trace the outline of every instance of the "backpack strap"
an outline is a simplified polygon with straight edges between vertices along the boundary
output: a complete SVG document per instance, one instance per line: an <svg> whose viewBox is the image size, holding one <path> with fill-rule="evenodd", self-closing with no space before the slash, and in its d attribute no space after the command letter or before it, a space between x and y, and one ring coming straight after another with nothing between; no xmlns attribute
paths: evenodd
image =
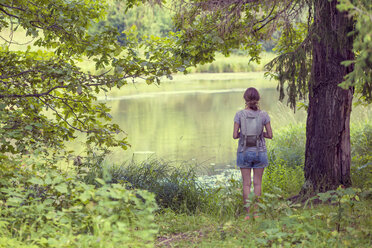
<svg viewBox="0 0 372 248"><path fill-rule="evenodd" d="M256 136L256 156L258 156L259 147L260 137L261 134L260 134ZM257 124L262 125L262 121L261 123L257 123L261 121L261 117L260 119L259 116L261 112L260 109L257 114L256 119Z"/></svg>
<svg viewBox="0 0 372 248"><path fill-rule="evenodd" d="M256 150L256 156L258 156L259 146L259 135L257 135L255 136ZM262 125L261 124L260 122L259 124L260 118L258 118L259 116L259 112L253 117L255 118L256 126Z"/></svg>

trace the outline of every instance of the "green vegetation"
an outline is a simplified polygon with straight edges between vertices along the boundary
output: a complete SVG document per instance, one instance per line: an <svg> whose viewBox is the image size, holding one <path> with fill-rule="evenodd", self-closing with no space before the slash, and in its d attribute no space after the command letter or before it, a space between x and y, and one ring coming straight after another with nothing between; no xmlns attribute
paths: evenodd
<svg viewBox="0 0 372 248"><path fill-rule="evenodd" d="M165 211L156 218L160 228L161 237L157 239L160 247L367 247L371 246L370 234L372 225L370 208L371 200L364 197L362 193L352 189L346 190L340 189L334 192L336 198L331 200L336 206L320 205L315 205L310 208L292 204L283 198L280 191L274 194L264 194L258 208L258 212L262 214L256 219L245 221L241 215L237 218L232 217L228 220L223 220L219 215L218 217L204 213L200 213L196 215L179 215L169 211ZM324 199L332 198L330 193L325 196L320 195L319 198ZM359 200L352 200L353 196Z"/></svg>
<svg viewBox="0 0 372 248"><path fill-rule="evenodd" d="M259 63L255 61L250 61L248 54L242 52L240 53L233 53L227 57L221 54L216 55L215 60L210 63L198 65L194 68L189 69L190 72L195 73L222 73L243 72L256 72L265 70L264 66L269 62L275 57L274 53L263 53L260 55L261 59Z"/></svg>
<svg viewBox="0 0 372 248"><path fill-rule="evenodd" d="M118 38L119 42L125 46L125 36L124 31L131 28L132 26L136 26L139 37L148 36L156 36L163 37L168 35L168 33L174 29L171 18L171 11L167 8L162 8L158 6L151 6L145 3L142 5L136 5L130 8L128 6L130 1L111 1L107 8L107 17L94 25L88 30L92 33L99 33L106 26L112 26L116 28L121 35Z"/></svg>
<svg viewBox="0 0 372 248"><path fill-rule="evenodd" d="M51 165L28 166L3 164L1 169L0 192L0 232L2 237L9 237L0 239L0 247L17 247L21 244L45 247L114 247L128 245L132 247L151 247L157 230L153 222L153 211L157 208L152 194L142 190L127 190L124 184L113 184L107 185L102 179L96 178L96 185L87 184L79 179L80 174L74 176L72 171L63 173Z"/></svg>
<svg viewBox="0 0 372 248"><path fill-rule="evenodd" d="M245 215L242 202L240 176L233 171L212 182L209 176L197 177L198 165L187 163L177 164L159 160L149 160L142 163L132 163L117 165L104 161L104 155L98 156L91 153L91 157L75 161L74 166L63 170L53 166L53 159L47 165L36 162L41 153L24 159L23 164L2 164L0 179L0 232L3 237L0 241L0 247L40 246L45 247L151 247L155 244L166 247L170 245L182 247L209 247L213 245L219 247L261 246L308 247L368 247L372 244L369 237L372 227L371 219L372 213L369 206L372 202L371 179L371 158L368 152L371 146L372 126L366 122L353 126L352 141L353 148L352 153L353 158L352 173L354 188L341 189L320 194L305 204L294 204L286 199L298 192L303 183L303 162L305 129L303 124L284 127L276 132L276 138L270 143L269 152L270 165L265 172L263 182L264 194L258 203L252 198L251 204L261 216L248 222L243 220Z"/></svg>
<svg viewBox="0 0 372 248"><path fill-rule="evenodd" d="M125 32L125 46L116 41L120 32L113 26L105 26L95 33L88 32L89 27L105 18L107 5L105 0L97 1L39 1L35 3L23 0L16 3L6 0L0 4L0 32L7 35L1 39L0 48L0 117L2 121L0 125L0 161L19 159L30 151L42 149L45 154L63 154L66 158L69 153L63 142L75 139L77 132L85 134L85 143L103 150L115 147L126 149L128 145L124 131L117 125L111 122L112 118L105 104L96 101L98 92L106 92L113 88L120 88L132 80L142 78L149 84L158 82L160 78L185 69L179 57L173 55L177 34L171 33L168 38L151 37L139 40L135 26ZM20 32L32 41L26 50L12 47L24 41L15 39L14 32ZM95 71L84 71L76 61L87 59L95 66ZM129 8L133 2L126 2Z"/></svg>
<svg viewBox="0 0 372 248"><path fill-rule="evenodd" d="M1 0L0 8L0 120L0 247L142 247L167 246L194 247L298 247L371 247L372 159L370 152L372 144L372 127L369 121L353 123L351 137L351 176L353 188L340 187L314 196L300 204L287 200L304 188L304 172L305 126L301 123L282 127L275 132L275 139L268 145L270 165L264 176L263 188L265 193L258 199L252 196L248 205L260 216L244 222L245 214L241 194L241 183L238 170L227 170L221 175L201 176L203 169L199 164L188 162L180 163L157 160L116 164L108 159L108 154L116 147L126 149L129 145L124 132L117 124L113 124L109 109L98 97L122 95L121 87L137 80L156 85L165 77L170 79L174 73L197 72L260 72L264 68L258 63L264 40L273 33L276 23L282 30L279 45L284 47L280 52L291 53L297 47L309 49L304 32L315 30L291 21L286 17L299 17L300 9L313 10L305 8L301 1L260 1L262 11L258 11L258 6L236 5L238 11L215 5L215 1L202 1L206 6L192 5L182 9L174 19L177 30L170 23L169 15L163 15L159 8L154 5L152 12L141 5L140 0L114 1L114 9L108 10L107 1L23 0ZM354 51L346 47L346 54L357 53L358 57L351 56L342 64L349 66L355 62L355 71L347 75L344 86L354 86L363 101L371 101L370 34L370 10L342 0L336 9L336 2L305 1L310 8L314 4L313 17L329 17L321 11L332 5L333 11L346 10L358 21L355 27ZM308 65L295 69L296 64L282 56L277 64L286 65L288 70L284 72L277 66L281 89L283 94L283 82L294 79L289 88L290 101L294 103L297 95L304 96L307 91L305 78L310 76ZM85 151L81 157L66 148L66 141L76 140L78 132L85 141ZM217 112L221 105L208 104L207 97L201 98L203 104L193 101L201 110L200 115ZM341 129L329 127L337 132L337 140L347 125L339 121ZM162 119L158 117L156 124L170 134ZM327 23L324 18L321 23L349 31L346 27ZM308 50L296 57L300 59L309 59ZM185 111L183 100L178 99L178 109ZM262 56L264 64L273 56L268 53ZM337 147L348 147L348 133L345 141ZM262 73L255 73L249 79L256 80ZM333 102L320 107L327 108L338 105ZM231 48L242 48L248 50L246 54ZM328 92L329 98L335 100L339 97ZM185 128L179 125L172 135ZM245 56L250 56L254 63L249 64ZM267 83L261 88L269 88L274 83ZM335 158L333 151L324 155ZM156 4L163 1L144 1ZM346 37L348 33L344 32L339 37ZM165 25L155 25L156 20ZM151 106L144 112L151 113ZM192 84L182 86L184 90Z"/></svg>

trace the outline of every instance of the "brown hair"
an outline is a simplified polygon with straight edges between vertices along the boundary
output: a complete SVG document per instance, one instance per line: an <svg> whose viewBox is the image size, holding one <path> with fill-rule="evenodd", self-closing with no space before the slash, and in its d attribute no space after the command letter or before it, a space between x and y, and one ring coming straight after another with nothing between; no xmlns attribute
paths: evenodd
<svg viewBox="0 0 372 248"><path fill-rule="evenodd" d="M259 93L255 88L251 87L245 91L244 96L243 96L246 102L246 105L251 109L256 111L257 109L258 111L258 103L260 99L260 97Z"/></svg>

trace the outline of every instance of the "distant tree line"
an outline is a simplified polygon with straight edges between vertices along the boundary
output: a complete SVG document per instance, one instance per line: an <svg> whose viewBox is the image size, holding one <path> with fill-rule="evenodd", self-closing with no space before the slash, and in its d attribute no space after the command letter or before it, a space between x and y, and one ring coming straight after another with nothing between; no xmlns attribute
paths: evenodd
<svg viewBox="0 0 372 248"><path fill-rule="evenodd" d="M116 1L108 6L107 14L107 18L93 25L90 29L90 33L98 33L105 29L106 26L116 27L119 33L118 41L123 45L125 45L125 36L124 31L136 25L136 27L139 37L148 36L158 36L163 37L167 36L169 32L174 30L171 17L171 13L168 9L157 6L150 6L146 4L132 7L134 8L127 9L126 3L120 1Z"/></svg>
<svg viewBox="0 0 372 248"><path fill-rule="evenodd" d="M125 36L124 31L134 26L136 27L139 38L146 36L152 36L167 37L170 31L177 31L177 29L172 21L172 16L174 16L174 12L165 6L152 5L145 3L128 9L127 4L121 1L115 1L108 6L107 13L107 18L93 25L90 29L90 33L98 33L105 29L106 26L116 27L120 35L117 40L123 45L125 45ZM273 35L273 40L262 40L262 49L268 52L272 52L275 45L275 40L281 36L277 33ZM247 52L242 49L231 49L232 54L247 55Z"/></svg>

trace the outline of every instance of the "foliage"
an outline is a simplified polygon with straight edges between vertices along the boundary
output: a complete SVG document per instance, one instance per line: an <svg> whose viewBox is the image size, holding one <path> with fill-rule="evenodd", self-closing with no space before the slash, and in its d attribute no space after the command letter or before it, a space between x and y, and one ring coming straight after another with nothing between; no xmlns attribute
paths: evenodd
<svg viewBox="0 0 372 248"><path fill-rule="evenodd" d="M70 173L64 173L55 168L40 166L33 168L15 166L14 171L19 171L11 176L2 174L0 182L3 185L9 185L12 187L1 187L0 196L0 231L2 235L10 238L0 240L0 244L9 247L19 247L23 244L32 244L45 247L114 247L118 246L145 247L152 247L157 228L153 221L153 213L157 208L153 194L142 190L128 190L124 184L106 184L100 179L96 179L99 186L84 183Z"/></svg>
<svg viewBox="0 0 372 248"><path fill-rule="evenodd" d="M304 98L307 92L307 82L311 62L309 55L309 39L305 39L312 19L311 12L311 1L268 1L264 0L251 2L237 1L220 1L216 3L212 1L190 1L177 7L176 26L185 31L183 38L185 47L195 49L200 52L193 52L191 62L196 63L211 62L214 58L214 52L218 51L225 55L229 55L231 50L236 48L247 49L251 61L259 61L263 43L270 41L274 37L276 44L275 50L280 56L273 60L266 68L272 70L272 76L279 80L280 97L281 101L285 97L284 82L289 82L288 92L291 106L295 108L297 96ZM296 66L297 62L307 60L300 67ZM309 13L308 18L304 17L308 9ZM205 40L209 40L209 44L205 44ZM281 65L276 67L277 63Z"/></svg>
<svg viewBox="0 0 372 248"><path fill-rule="evenodd" d="M263 191L272 193L275 187L280 188L288 196L295 194L300 189L304 179L303 171L305 144L305 127L302 123L298 125L292 125L279 129L275 134L275 138L268 145L268 154L270 166L265 170L263 181ZM355 123L351 125L351 154L352 158L351 165L351 175L354 187L366 189L371 188L371 181L372 177L371 172L372 159L370 154L372 143L372 129L371 125L367 120L360 123Z"/></svg>
<svg viewBox="0 0 372 248"><path fill-rule="evenodd" d="M174 8L178 11L176 18L176 25L185 31L185 43L195 45L195 48L205 48L197 43L200 42L207 37L211 38L209 42L214 43L215 50L222 49L224 55L229 53L229 47L236 48L246 48L253 60L257 60L261 47L259 42L271 36L274 30L272 27L266 26L271 22L270 18L274 16L274 19L280 19L283 15L282 11L286 11L285 7L290 1L275 2L269 1L263 1L259 4L251 4L238 1L221 1L217 4L212 1L192 1L188 2L182 2ZM199 61L205 62L209 59L207 55L204 59L200 56L195 58ZM201 49L203 53L208 52L208 49Z"/></svg>
<svg viewBox="0 0 372 248"><path fill-rule="evenodd" d="M119 147L126 149L128 145L125 134L119 126L110 122L112 118L105 104L96 102L96 93L105 92L115 87L120 88L130 80L142 78L148 83L159 83L161 78L177 71L184 71L184 61L173 54L179 34L171 33L168 38L151 37L139 40L136 28L126 30L122 46L117 42L118 30L111 26L105 26L94 34L87 32L88 28L105 17L106 1L51 1L47 0L34 3L27 1L13 1L3 0L0 5L0 30L3 42L0 46L0 119L0 152L12 156L26 154L31 150L43 148L46 154L51 148L63 153L63 142L76 138L76 131L84 133L88 144L93 144L100 148ZM97 72L84 72L75 61L87 59L94 64ZM20 41L13 38L22 32L31 45L25 50L16 50Z"/></svg>
<svg viewBox="0 0 372 248"><path fill-rule="evenodd" d="M269 75L279 80L280 100L284 99L285 94L289 96L288 101L294 109L297 100L305 98L308 92L308 86L311 82L312 48L312 41L321 35L323 40L328 40L328 33L318 33L314 25L314 1L265 1L267 0L249 2L239 1L216 1L181 1L176 7L175 25L185 32L183 36L184 44L186 52L191 54L193 64L214 61L214 52L219 51L226 55L230 54L231 49L242 48L248 50L252 61L259 60L259 54L262 49L262 42L271 41L273 36L276 44L273 50L279 55L266 65L266 69L270 71ZM347 11L350 17L356 20L355 30L350 33L354 40L354 50L357 55L355 61L344 61L345 67L354 64L354 71L347 75L345 83L340 84L344 87L355 86L356 91L362 95L361 100L370 101L371 95L370 49L371 39L371 7L368 1L357 1L352 3L348 0L342 0L337 6L340 11Z"/></svg>
<svg viewBox="0 0 372 248"><path fill-rule="evenodd" d="M128 1L115 1L107 6L107 18L95 24L90 28L90 32L94 33L98 32L106 26L114 26L121 34L119 38L119 42L123 42L122 39L125 39L125 34L121 33L133 26L137 28L139 37L149 36L166 37L171 30L173 32L170 12L166 8L162 8L159 6L149 6L149 3L145 3L128 8Z"/></svg>
<svg viewBox="0 0 372 248"><path fill-rule="evenodd" d="M351 224L354 208L358 204L359 198L360 190L351 188L345 189L339 188L338 190L321 193L309 200L320 199L323 203L330 201L331 204L336 203L337 207L330 210L327 214L313 207L310 211L301 213L300 209L301 205L295 205L289 201L284 200L281 196L280 190L275 194L264 194L259 203L257 203L258 207L258 211L265 215L269 215L261 227L266 229L261 237L265 240L263 244L272 246L273 244L287 246L292 244L299 244L303 246L310 246L315 243L319 236L323 236L323 239L329 236L329 240L324 244L336 244L340 242L339 232L349 232L345 227L340 225L342 220L346 224ZM328 228L336 228L336 231L325 233ZM345 243L350 242L350 237L345 237ZM276 219L279 222L271 221ZM346 212L347 209L351 212ZM316 216L315 220L311 221Z"/></svg>
<svg viewBox="0 0 372 248"><path fill-rule="evenodd" d="M354 70L347 75L344 82L339 85L345 88L347 88L351 86L356 88L356 91L361 93L361 99L365 102L371 103L372 99L372 30L372 7L369 1L360 1L354 2L347 0L341 0L337 8L342 11L347 11L350 16L356 19L355 30L348 34L355 37L353 47L356 53L356 57L355 60L342 62L345 66L354 65Z"/></svg>
<svg viewBox="0 0 372 248"><path fill-rule="evenodd" d="M323 193L319 193L317 196L310 199L308 201L316 200L318 199L324 203L329 203L333 204L337 206L336 211L328 215L333 219L331 219L335 224L338 232L340 232L341 228L346 228L342 224L343 221L347 221L349 216L345 211L346 208L350 209L351 214L355 205L357 201L361 201L358 195L361 191L360 189L347 188L345 189L340 186L337 190L333 190Z"/></svg>
<svg viewBox="0 0 372 248"><path fill-rule="evenodd" d="M309 14L307 20L297 19L287 25L283 26L282 34L279 38L274 50L278 52L279 56L266 65L266 69L269 71L267 74L279 80L280 99L284 99L285 94L289 96L288 101L294 109L296 105L296 97L298 96L300 100L305 99L308 92L307 84L312 80L310 76L312 59L312 51L310 39L314 36L313 18L311 14L312 6L309 0ZM350 86L355 87L355 91L358 95L360 102L370 103L372 98L372 87L370 82L372 81L371 62L371 28L371 24L372 16L371 7L368 1L360 1L352 2L348 0L342 0L336 7L341 11L348 12L349 18L355 18L355 28L348 35L354 38L353 49L356 56L355 60L348 60L341 63L347 67L353 64L353 69L345 77L345 81L339 84L346 90ZM284 91L284 84L289 83L285 93ZM323 33L323 39L327 39L327 34Z"/></svg>
<svg viewBox="0 0 372 248"><path fill-rule="evenodd" d="M209 205L207 209L207 212L216 216L219 216L221 222L227 219L231 218L231 216L238 216L244 211L243 207L242 188L241 184L242 184L241 180L237 180L232 177L224 182L217 182L215 187L210 189L209 198Z"/></svg>

